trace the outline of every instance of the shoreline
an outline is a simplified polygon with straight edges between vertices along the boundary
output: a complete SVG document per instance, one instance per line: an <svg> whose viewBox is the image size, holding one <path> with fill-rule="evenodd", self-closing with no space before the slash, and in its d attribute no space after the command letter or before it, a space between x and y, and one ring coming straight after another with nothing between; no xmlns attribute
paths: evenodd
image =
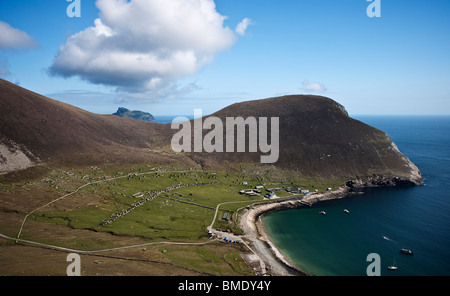
<svg viewBox="0 0 450 296"><path fill-rule="evenodd" d="M292 269L287 275L292 276L310 276L312 275L303 270L288 258L280 251L267 233L262 218L267 214L278 211L279 210L273 211L261 214L258 218L257 225L258 232L260 233L268 245L270 249L275 257L279 261L290 269ZM283 208L279 211L284 210ZM292 272L293 269L295 272ZM275 274L278 275L280 274Z"/></svg>
<svg viewBox="0 0 450 296"><path fill-rule="evenodd" d="M239 222L241 228L244 232L244 236L250 241L251 249L254 254L258 256L259 260L266 270L263 270L263 274L268 273L275 276L311 276L292 262L276 246L264 228L264 224L261 219L263 216L273 212L289 209L293 209L298 207L297 203L300 199L310 204L314 204L321 201L344 198L351 189L344 185L335 190L323 193L317 193L309 194L296 200L276 201L272 203L255 205L241 215Z"/></svg>

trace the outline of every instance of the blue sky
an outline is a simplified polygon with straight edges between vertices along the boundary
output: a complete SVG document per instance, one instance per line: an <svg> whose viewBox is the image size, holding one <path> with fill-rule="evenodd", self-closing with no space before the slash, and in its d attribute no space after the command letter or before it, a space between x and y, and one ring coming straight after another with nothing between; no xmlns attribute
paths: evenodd
<svg viewBox="0 0 450 296"><path fill-rule="evenodd" d="M114 113L119 106L146 111L156 115L192 115L195 108L202 108L205 115L236 102L290 94L315 94L329 97L344 105L351 114L418 114L431 115L450 114L450 1L442 0L423 1L381 0L381 17L368 18L366 10L371 3L364 0L196 0L176 13L178 19L169 18L171 7L167 3L179 4L181 0L121 0L81 1L81 18L69 18L65 10L70 3L65 0L0 0L0 21L16 31L27 35L29 39L15 45L0 37L0 77L31 90L93 112L104 114ZM240 31L235 28L246 19L248 26ZM137 55L143 61L140 65L132 62ZM204 11L194 19L188 19L200 10ZM206 3L216 5L200 9Z"/></svg>

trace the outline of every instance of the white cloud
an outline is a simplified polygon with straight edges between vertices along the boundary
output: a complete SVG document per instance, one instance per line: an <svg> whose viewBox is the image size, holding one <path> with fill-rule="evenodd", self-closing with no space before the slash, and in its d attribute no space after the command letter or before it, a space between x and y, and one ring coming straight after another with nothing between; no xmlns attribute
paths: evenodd
<svg viewBox="0 0 450 296"><path fill-rule="evenodd" d="M254 24L253 20L252 20L248 18L244 18L237 26L235 30L237 34L241 35L241 36L245 35L245 33L248 27L249 26L253 24Z"/></svg>
<svg viewBox="0 0 450 296"><path fill-rule="evenodd" d="M213 60L215 54L232 46L236 42L236 37L232 30L223 24L226 17L217 13L214 0L97 0L96 4L100 11L99 18L95 20L93 26L68 38L65 44L61 46L50 70L51 74L67 77L76 76L95 84L101 84L113 86L124 92L151 91L166 90L174 86L174 81L182 77L195 74L200 68Z"/></svg>
<svg viewBox="0 0 450 296"><path fill-rule="evenodd" d="M37 42L29 35L25 32L18 29L14 28L7 23L0 20L0 49L13 49L28 48L32 48L37 46Z"/></svg>
<svg viewBox="0 0 450 296"><path fill-rule="evenodd" d="M304 80L302 83L303 88L301 88L305 91L317 93L322 93L327 91L327 88L322 84L318 82L311 82L307 80Z"/></svg>
<svg viewBox="0 0 450 296"><path fill-rule="evenodd" d="M170 100L174 99L178 97L182 97L194 90L202 89L194 82L190 83L186 85L180 85L174 82L172 82L147 90L140 92L122 92L118 95L114 101L114 103L119 104L130 102L136 104L140 104L148 102L156 103L157 102L161 102L165 100Z"/></svg>

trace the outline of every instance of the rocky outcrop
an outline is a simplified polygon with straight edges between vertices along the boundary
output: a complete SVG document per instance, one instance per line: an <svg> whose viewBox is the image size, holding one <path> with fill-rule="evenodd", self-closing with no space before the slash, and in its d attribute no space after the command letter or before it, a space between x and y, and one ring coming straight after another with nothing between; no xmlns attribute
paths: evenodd
<svg viewBox="0 0 450 296"><path fill-rule="evenodd" d="M400 186L398 187L411 186L422 185L422 180L415 177L409 178L403 178L395 176L376 176L363 179L353 179L346 182L346 186L353 188L364 188L383 187L387 187Z"/></svg>
<svg viewBox="0 0 450 296"><path fill-rule="evenodd" d="M0 140L0 173L6 173L25 169L34 166L36 161L38 160L24 145L20 145L9 139L3 136Z"/></svg>
<svg viewBox="0 0 450 296"><path fill-rule="evenodd" d="M132 111L122 107L121 107L117 110L118 111L112 115L116 115L115 116L130 118L138 120L150 122L154 122L156 121L153 115L149 113L141 111Z"/></svg>

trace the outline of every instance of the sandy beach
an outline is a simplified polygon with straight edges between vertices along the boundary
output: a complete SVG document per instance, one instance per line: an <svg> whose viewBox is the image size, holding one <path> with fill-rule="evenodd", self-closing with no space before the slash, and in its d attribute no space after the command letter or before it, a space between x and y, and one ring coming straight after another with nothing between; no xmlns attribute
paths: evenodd
<svg viewBox="0 0 450 296"><path fill-rule="evenodd" d="M261 217L271 212L294 208L298 206L296 200L290 200L286 201L274 201L274 203L254 205L244 212L240 218L240 226L244 233L245 238L249 241L249 246L260 262L261 268L266 270L261 273L277 276L299 276L308 274L292 263L280 252L267 234L261 221ZM345 197L350 189L346 186L342 186L335 190L323 193L306 195L302 200L311 204L325 200L337 199Z"/></svg>

